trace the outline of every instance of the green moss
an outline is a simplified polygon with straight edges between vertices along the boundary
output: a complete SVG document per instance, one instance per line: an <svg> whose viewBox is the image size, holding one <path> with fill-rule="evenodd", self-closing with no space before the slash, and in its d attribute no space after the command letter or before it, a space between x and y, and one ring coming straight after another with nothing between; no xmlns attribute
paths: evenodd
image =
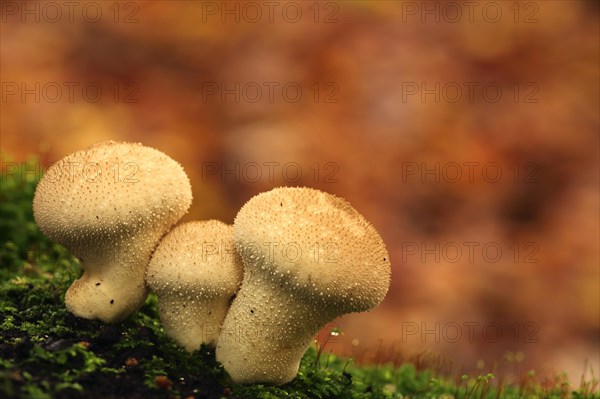
<svg viewBox="0 0 600 399"><path fill-rule="evenodd" d="M352 361L319 351L313 346L304 356L297 379L281 387L259 385L241 386L230 383L224 370L215 360L213 350L204 347L192 354L185 352L166 336L158 320L156 296L151 295L141 310L120 325L108 326L96 321L77 319L66 311L63 301L65 291L81 272L79 262L60 246L47 240L34 224L31 206L36 183L39 177L26 171L37 170L35 160L16 166L3 159L0 202L0 397L49 398L102 398L117 397L138 398L171 397L272 399L277 398L311 399L316 398L427 398L431 399L470 398L600 398L597 379L591 377L579 391L571 391L566 379L559 379L549 388L542 389L534 374L524 385L498 387L493 375L464 376L458 384L435 375L432 371L419 371L411 364L394 367L389 365L357 366Z"/></svg>

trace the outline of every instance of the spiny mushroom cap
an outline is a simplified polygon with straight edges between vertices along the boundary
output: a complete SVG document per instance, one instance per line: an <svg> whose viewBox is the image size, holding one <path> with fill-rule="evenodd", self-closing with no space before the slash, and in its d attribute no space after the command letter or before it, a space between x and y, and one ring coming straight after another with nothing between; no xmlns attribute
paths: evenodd
<svg viewBox="0 0 600 399"><path fill-rule="evenodd" d="M135 143L121 143L110 141L97 144L85 150L71 154L50 167L37 186L33 203L34 216L37 224L48 237L66 246L77 254L77 248L95 240L110 238L117 241L120 237L130 237L143 230L157 228L164 230L180 219L190 206L192 197L190 183L182 167L175 161L160 151Z"/></svg>
<svg viewBox="0 0 600 399"><path fill-rule="evenodd" d="M385 296L389 287L391 270L389 257L384 243L374 227L347 202L339 197L314 189L282 187L255 196L244 205L235 218L233 233L235 245L242 257L246 273L255 273L295 295L304 297L320 308L326 308L337 314L365 311L379 304Z"/></svg>
<svg viewBox="0 0 600 399"><path fill-rule="evenodd" d="M163 238L154 253L146 272L146 282L150 289L159 295L178 294L190 295L196 298L216 298L222 296L230 296L237 291L242 280L243 274L242 260L235 250L232 239L232 226L226 224L216 220L188 222L177 226Z"/></svg>

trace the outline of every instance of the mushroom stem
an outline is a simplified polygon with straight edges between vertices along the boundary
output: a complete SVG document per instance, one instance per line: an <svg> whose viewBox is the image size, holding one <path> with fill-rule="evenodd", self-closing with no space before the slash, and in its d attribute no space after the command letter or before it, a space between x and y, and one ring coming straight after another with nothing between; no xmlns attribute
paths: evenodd
<svg viewBox="0 0 600 399"><path fill-rule="evenodd" d="M280 288L282 283L258 277L253 272L246 272L242 283L242 287L232 305L223 325L216 352L216 359L223 364L232 379L237 383L245 384L258 382L277 385L281 385L294 379L298 371L301 358L313 341L316 333L336 316L321 309L316 309L298 295L291 295Z"/></svg>
<svg viewBox="0 0 600 399"><path fill-rule="evenodd" d="M221 325L226 315L229 308L229 303L224 301L217 297L209 301L204 298L200 300L186 296L180 297L171 297L167 296L160 299L159 304L159 316L167 334L171 337L188 352L192 352L199 349L200 345L203 343L209 346L215 347L221 330Z"/></svg>
<svg viewBox="0 0 600 399"><path fill-rule="evenodd" d="M98 248L86 251L74 249L73 253L82 260L82 267L85 271L80 278L73 282L65 294L65 304L68 310L76 316L89 319L98 319L106 323L122 320L142 306L147 296L149 291L144 282L145 268L140 268L139 264L144 264L150 256L152 248L138 248L135 244L139 239L135 236L128 237L119 237L118 241L111 240L104 243L104 248ZM149 239L157 241L161 238L157 235ZM112 255L119 253L118 260Z"/></svg>

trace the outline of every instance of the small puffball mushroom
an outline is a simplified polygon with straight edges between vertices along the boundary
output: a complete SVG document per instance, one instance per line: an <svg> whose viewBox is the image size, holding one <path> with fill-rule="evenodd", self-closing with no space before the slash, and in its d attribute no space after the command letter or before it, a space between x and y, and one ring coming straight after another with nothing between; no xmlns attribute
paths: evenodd
<svg viewBox="0 0 600 399"><path fill-rule="evenodd" d="M339 315L369 310L380 303L388 292L391 270L389 256L381 238L372 225L343 199L314 189L282 187L255 196L244 205L235 218L233 229L234 242L244 264L244 278L240 289L225 319L216 350L216 359L221 362L233 381L240 383L264 383L281 385L294 379L298 371L300 360L319 330Z"/></svg>
<svg viewBox="0 0 600 399"><path fill-rule="evenodd" d="M67 309L76 316L88 319L98 319L106 323L114 323L122 320L135 311L144 303L148 293L144 280L144 274L153 250L162 236L185 214L191 203L192 197L190 182L182 167L175 161L160 151L135 143L119 143L110 141L97 144L85 150L74 153L62 159L49 168L37 186L33 202L34 218L41 231L51 239L63 245L80 260L84 273L66 292L65 301Z"/></svg>
<svg viewBox="0 0 600 399"><path fill-rule="evenodd" d="M189 352L199 349L202 343L215 347L224 318L242 281L243 269L241 258L236 252L232 239L232 226L215 220L190 222L178 225L162 239L155 251L146 272L146 282L150 289L158 295L159 316L167 334Z"/></svg>

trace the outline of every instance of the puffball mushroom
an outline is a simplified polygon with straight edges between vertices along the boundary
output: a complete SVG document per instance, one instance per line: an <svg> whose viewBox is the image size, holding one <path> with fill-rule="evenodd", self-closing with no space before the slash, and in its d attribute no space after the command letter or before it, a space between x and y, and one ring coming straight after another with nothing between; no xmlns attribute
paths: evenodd
<svg viewBox="0 0 600 399"><path fill-rule="evenodd" d="M287 188L283 187L255 196L246 203L236 216L233 227L234 243L244 263L244 278L240 289L225 319L216 350L216 359L221 362L233 381L240 383L253 383L284 384L295 378L302 357L320 328L342 314L366 311L378 305L384 299L389 287L391 270L389 257L384 243L374 227L349 204L341 198L311 188Z"/></svg>
<svg viewBox="0 0 600 399"><path fill-rule="evenodd" d="M158 295L159 316L167 334L188 351L193 352L203 343L215 347L220 329L231 302L241 283L243 274L243 268L240 256L236 253L232 239L232 226L215 220L190 222L179 225L169 232L161 241L154 253L146 272L147 286Z"/></svg>
<svg viewBox="0 0 600 399"><path fill-rule="evenodd" d="M70 286L65 295L66 308L76 316L88 319L98 319L106 323L114 323L122 320L139 308L144 302L148 293L144 280L144 273L153 250L162 236L185 214L191 203L192 195L189 180L182 167L175 161L160 151L135 143L121 143L109 141L97 144L85 150L68 155L49 168L37 186L33 202L34 218L41 231L52 240L61 244L80 260L84 274Z"/></svg>

